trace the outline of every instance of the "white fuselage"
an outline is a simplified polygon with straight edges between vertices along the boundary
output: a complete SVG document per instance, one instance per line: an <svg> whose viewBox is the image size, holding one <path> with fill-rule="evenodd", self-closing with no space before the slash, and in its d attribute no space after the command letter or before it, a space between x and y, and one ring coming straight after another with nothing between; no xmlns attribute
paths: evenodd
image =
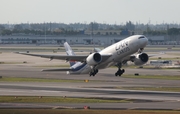
<svg viewBox="0 0 180 114"><path fill-rule="evenodd" d="M128 57L133 54L137 52L140 48L144 48L147 45L148 39L142 35L132 35L134 36L131 36L110 46L106 48L99 52L99 54L103 55L104 54L111 54L112 56L107 59L108 60L102 62L94 67L97 69L101 69L109 67L121 62L127 57ZM78 69L73 71L69 71L66 73L71 74L85 74L89 73L92 69L90 65L84 63L78 62L76 64L71 67L71 68ZM142 36L142 39L141 37Z"/></svg>

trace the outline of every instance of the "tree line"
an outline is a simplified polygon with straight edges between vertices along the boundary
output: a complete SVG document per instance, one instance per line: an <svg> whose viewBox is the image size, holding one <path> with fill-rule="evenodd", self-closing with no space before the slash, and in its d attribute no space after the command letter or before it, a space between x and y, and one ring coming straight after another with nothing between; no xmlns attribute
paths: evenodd
<svg viewBox="0 0 180 114"><path fill-rule="evenodd" d="M158 29L156 30L153 28L149 26L141 24L136 25L134 24L130 21L129 21L124 25L114 25L104 24L93 22L92 22L88 24L83 24L79 23L71 24L67 25L67 24L48 23L34 24L17 24L12 27L14 28L8 28L1 24L0 25L0 35L10 35L17 34L36 35L75 35L80 35L84 34L84 31L87 30L92 30L90 31L97 30L104 30L105 28L106 32L108 30L128 30L132 32L133 32L137 29L141 29L139 30L144 31L143 34L146 35L180 35L180 28L176 27L168 28L165 30ZM145 29L146 26L146 31Z"/></svg>

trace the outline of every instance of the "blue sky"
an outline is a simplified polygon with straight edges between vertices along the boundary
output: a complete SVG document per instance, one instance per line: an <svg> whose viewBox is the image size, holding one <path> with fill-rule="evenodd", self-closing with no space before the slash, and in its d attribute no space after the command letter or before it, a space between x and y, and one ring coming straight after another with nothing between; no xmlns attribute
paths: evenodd
<svg viewBox="0 0 180 114"><path fill-rule="evenodd" d="M151 24L170 23L176 23L180 24L180 0L0 0L0 23L13 23L11 24L25 23L29 22L30 23L56 22L67 23L78 23L76 22L85 23L89 23L93 21L100 23L119 24L124 24L128 21L144 23L145 24L150 22Z"/></svg>

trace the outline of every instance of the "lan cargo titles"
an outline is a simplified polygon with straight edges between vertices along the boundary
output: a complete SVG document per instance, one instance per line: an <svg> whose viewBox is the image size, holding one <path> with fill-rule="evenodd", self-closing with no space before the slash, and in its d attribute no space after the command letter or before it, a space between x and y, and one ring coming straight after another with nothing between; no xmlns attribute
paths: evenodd
<svg viewBox="0 0 180 114"><path fill-rule="evenodd" d="M135 35L128 37L114 44L109 46L102 50L97 50L89 55L75 55L75 54L67 42L64 43L67 55L52 55L34 54L21 52L17 52L15 53L26 55L42 57L44 58L57 59L69 61L70 65L70 68L60 69L47 69L42 71L67 71L67 74L88 74L91 76L95 76L98 72L99 69L103 69L107 68L111 66L117 66L118 68L117 72L115 72L115 76L120 76L126 71L123 69L121 69L122 65L126 63L127 61L131 61L134 62L135 65L142 65L146 63L148 61L149 57L147 54L142 52L144 48L147 44L148 43L148 39L143 35Z"/></svg>

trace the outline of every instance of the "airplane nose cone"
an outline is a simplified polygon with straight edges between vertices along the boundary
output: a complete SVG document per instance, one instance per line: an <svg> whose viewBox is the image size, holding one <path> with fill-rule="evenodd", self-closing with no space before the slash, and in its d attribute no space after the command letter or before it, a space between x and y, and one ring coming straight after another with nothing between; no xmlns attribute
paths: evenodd
<svg viewBox="0 0 180 114"><path fill-rule="evenodd" d="M145 47L148 43L148 37L147 39L146 37L142 39L142 45Z"/></svg>
<svg viewBox="0 0 180 114"><path fill-rule="evenodd" d="M145 43L148 44L148 39L149 38L145 37Z"/></svg>

